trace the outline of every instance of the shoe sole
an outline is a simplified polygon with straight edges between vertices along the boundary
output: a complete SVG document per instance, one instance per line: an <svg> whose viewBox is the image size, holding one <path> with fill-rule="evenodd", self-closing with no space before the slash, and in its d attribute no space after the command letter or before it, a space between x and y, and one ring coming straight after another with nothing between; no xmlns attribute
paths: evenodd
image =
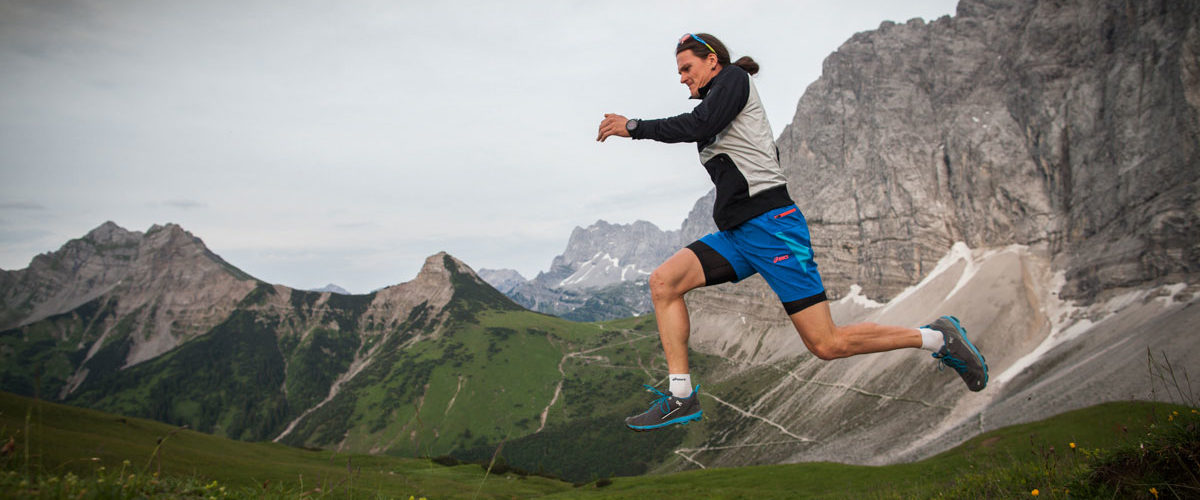
<svg viewBox="0 0 1200 500"><path fill-rule="evenodd" d="M967 336L966 329L962 327L958 319L954 316L947 315L942 317L950 321L972 353L979 359L983 370L983 385L978 389L968 388L974 392L978 392L986 388L989 380L987 363L985 358L972 343Z"/></svg>
<svg viewBox="0 0 1200 500"><path fill-rule="evenodd" d="M672 425L685 425L693 421L697 421L701 419L703 413L702 409L693 414L681 417L657 424L646 426L637 426L626 423L626 426L632 430L640 432L658 429Z"/></svg>

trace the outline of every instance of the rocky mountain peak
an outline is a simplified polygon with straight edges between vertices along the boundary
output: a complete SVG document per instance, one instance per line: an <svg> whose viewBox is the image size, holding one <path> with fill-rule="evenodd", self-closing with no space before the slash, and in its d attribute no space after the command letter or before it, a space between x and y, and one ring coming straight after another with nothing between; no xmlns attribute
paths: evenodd
<svg viewBox="0 0 1200 500"><path fill-rule="evenodd" d="M663 231L648 221L637 221L631 224L613 224L600 220L586 228L577 227L573 232L563 253L553 260L550 271L539 276L535 279L552 288L579 289L595 288L622 282L644 280L653 269L677 250L679 246L679 231Z"/></svg>
<svg viewBox="0 0 1200 500"><path fill-rule="evenodd" d="M417 283L427 287L432 286L454 288L454 278L461 275L472 281L483 283L485 282L466 264L444 251L441 251L426 258L420 270L414 280L408 283Z"/></svg>
<svg viewBox="0 0 1200 500"><path fill-rule="evenodd" d="M513 271L486 271L481 274L490 283L522 306L541 312L583 321L611 319L649 312L650 302L647 281L651 272L680 248L680 231L663 231L652 223L640 220L629 224L615 224L600 220L587 227L575 227L563 252L554 258L549 269L528 281Z"/></svg>
<svg viewBox="0 0 1200 500"><path fill-rule="evenodd" d="M469 265L443 251L428 257L415 278L408 282L387 287L377 292L371 306L374 316L390 321L398 321L411 314L414 309L423 308L431 312L440 312L453 302L458 310L472 309L474 303L502 309L519 308L517 305L486 282Z"/></svg>
<svg viewBox="0 0 1200 500"><path fill-rule="evenodd" d="M142 237L142 233L129 231L122 227L111 221L107 221L90 231L84 236L84 240L90 241L97 244L107 245L127 243L138 240Z"/></svg>
<svg viewBox="0 0 1200 500"><path fill-rule="evenodd" d="M528 281L526 278L517 271L512 269L481 269L477 272L481 278L498 290L506 294L511 291L516 287Z"/></svg>
<svg viewBox="0 0 1200 500"><path fill-rule="evenodd" d="M344 295L352 295L350 292L338 285L333 283L328 284L319 288L308 290L314 292L327 292L335 294Z"/></svg>
<svg viewBox="0 0 1200 500"><path fill-rule="evenodd" d="M80 238L69 241L58 250L35 257L28 268L9 273L0 295L0 305L4 306L4 317L0 318L0 329L28 323L72 310L103 295L116 291L121 295L120 312L126 313L150 303L174 300L190 303L202 296L216 298L228 295L230 300L236 300L253 286L254 279L210 251L203 242L176 224L154 225L145 233L128 230L108 220ZM179 294L187 289L187 299Z"/></svg>

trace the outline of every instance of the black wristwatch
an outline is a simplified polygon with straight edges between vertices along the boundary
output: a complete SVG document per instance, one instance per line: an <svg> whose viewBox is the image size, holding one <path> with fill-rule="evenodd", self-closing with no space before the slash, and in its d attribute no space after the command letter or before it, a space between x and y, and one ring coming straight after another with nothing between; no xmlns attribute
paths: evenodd
<svg viewBox="0 0 1200 500"><path fill-rule="evenodd" d="M635 130L636 130L640 123L640 119L628 119L625 126L626 130L632 135Z"/></svg>

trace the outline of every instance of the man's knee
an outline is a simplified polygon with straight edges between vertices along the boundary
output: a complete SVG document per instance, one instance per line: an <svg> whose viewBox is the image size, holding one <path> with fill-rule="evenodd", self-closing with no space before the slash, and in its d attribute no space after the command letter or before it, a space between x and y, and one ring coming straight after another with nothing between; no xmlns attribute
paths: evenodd
<svg viewBox="0 0 1200 500"><path fill-rule="evenodd" d="M661 266L652 272L649 279L649 284L652 301L657 302L665 300L670 300L681 296L683 292L678 287L679 278L672 275Z"/></svg>
<svg viewBox="0 0 1200 500"><path fill-rule="evenodd" d="M843 337L839 335L836 329L825 334L808 336L804 338L806 346L810 352L820 359L826 361L843 358L849 356L848 350Z"/></svg>
<svg viewBox="0 0 1200 500"><path fill-rule="evenodd" d="M810 351L821 360L829 361L846 357L845 350L835 341L825 341L810 346Z"/></svg>

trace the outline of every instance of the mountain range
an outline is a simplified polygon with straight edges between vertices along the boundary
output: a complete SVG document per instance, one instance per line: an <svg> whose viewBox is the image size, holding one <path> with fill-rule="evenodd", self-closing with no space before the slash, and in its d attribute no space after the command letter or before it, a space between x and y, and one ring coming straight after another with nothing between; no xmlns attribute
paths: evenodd
<svg viewBox="0 0 1200 500"><path fill-rule="evenodd" d="M647 367L655 364L653 322L630 320L624 325L580 324L525 310L482 281L467 265L444 253L432 255L414 280L364 295L304 291L258 281L215 255L200 240L175 224L155 226L144 232L128 231L109 221L54 252L37 256L27 269L0 272L4 324L0 324L0 389L128 415L145 417L237 439L406 456L490 456L496 444L508 440L511 454L546 439L619 443L621 415L643 404L637 382L654 382ZM524 465L582 480L643 473L670 454L669 447L681 439L681 433L666 433L652 446L623 454L620 446L599 447L588 453L531 454ZM587 420L595 429L571 430Z"/></svg>
<svg viewBox="0 0 1200 500"><path fill-rule="evenodd" d="M699 201L679 230L663 231L646 223L596 225L575 230L563 255L531 281L509 273L487 273L507 294L489 285L464 263L444 253L430 257L414 280L361 296L301 291L259 281L210 252L199 239L172 223L133 233L109 222L18 270L0 272L0 389L157 420L242 439L367 452L486 460L498 451L510 463L574 479L706 467L808 461L887 463L927 457L984 431L1114 399L1180 399L1163 380L1200 372L1200 284L1200 22L1200 4L1193 2L962 0L954 17L893 23L855 35L825 60L821 78L809 86L777 142L790 191L808 219L835 319L918 326L948 312L958 315L992 368L989 389L973 394L922 351L906 350L827 362L809 355L766 283L756 278L690 293L694 368L706 419L686 428L630 435L619 421L648 403L637 384L661 384L665 371L652 317L583 323L532 312L529 307L579 319L646 311L643 276L671 252L711 230L711 195Z"/></svg>

